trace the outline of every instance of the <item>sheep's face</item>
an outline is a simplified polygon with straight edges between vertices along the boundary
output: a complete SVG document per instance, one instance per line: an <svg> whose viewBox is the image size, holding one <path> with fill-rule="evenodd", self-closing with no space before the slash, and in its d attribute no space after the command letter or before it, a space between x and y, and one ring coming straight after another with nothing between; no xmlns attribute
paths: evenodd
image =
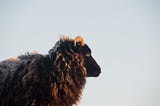
<svg viewBox="0 0 160 106"><path fill-rule="evenodd" d="M101 72L100 66L99 66L93 57L92 57L90 48L85 44L86 45L82 46L78 45L80 46L76 48L80 49L78 50L79 52L82 56L84 60L84 66L86 69L87 73L86 77L98 77Z"/></svg>

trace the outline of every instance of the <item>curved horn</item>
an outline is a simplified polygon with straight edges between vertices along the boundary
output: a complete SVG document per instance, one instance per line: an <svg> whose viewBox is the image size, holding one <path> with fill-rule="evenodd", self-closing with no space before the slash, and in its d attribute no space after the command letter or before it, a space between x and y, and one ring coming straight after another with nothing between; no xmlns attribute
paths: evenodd
<svg viewBox="0 0 160 106"><path fill-rule="evenodd" d="M80 42L80 43L83 47L85 45L84 42L83 38L81 36L77 36L74 40L74 46L76 46L76 43L79 42Z"/></svg>

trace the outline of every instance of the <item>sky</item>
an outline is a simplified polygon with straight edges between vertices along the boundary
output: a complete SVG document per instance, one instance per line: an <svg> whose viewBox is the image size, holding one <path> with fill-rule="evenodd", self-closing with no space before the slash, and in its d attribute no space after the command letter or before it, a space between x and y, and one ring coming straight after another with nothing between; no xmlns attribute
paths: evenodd
<svg viewBox="0 0 160 106"><path fill-rule="evenodd" d="M68 35L72 38L76 37L76 35L81 35L84 39L86 44L88 44L92 51L92 55L101 67L102 74L96 78L87 78L87 82L83 92L81 100L78 106L160 106L160 77L159 79L160 71L160 0L82 0L10 0L0 0L0 61L4 60L10 57L20 55L29 52L37 51L42 54L47 54L48 52L60 38L60 35Z"/></svg>

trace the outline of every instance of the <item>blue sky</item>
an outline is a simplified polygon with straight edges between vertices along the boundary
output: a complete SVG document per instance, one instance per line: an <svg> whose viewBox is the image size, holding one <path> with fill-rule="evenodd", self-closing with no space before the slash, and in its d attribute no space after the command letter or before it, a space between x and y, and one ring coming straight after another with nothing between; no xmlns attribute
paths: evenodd
<svg viewBox="0 0 160 106"><path fill-rule="evenodd" d="M97 78L88 78L79 106L160 106L160 77L159 79L160 71L160 0L114 0L110 1L106 0L68 0L64 1L60 0L0 0L0 61L4 60L12 56L20 55L28 51L31 52L36 50L43 54L46 54L50 48L54 46L55 42L59 39L60 35L69 35L73 38L77 35L83 36L86 42L92 50L92 54L102 68L102 74Z"/></svg>

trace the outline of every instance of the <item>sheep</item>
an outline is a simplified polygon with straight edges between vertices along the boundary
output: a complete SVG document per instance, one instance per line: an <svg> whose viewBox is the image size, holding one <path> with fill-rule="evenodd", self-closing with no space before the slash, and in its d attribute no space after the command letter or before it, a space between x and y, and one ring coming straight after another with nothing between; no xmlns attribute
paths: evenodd
<svg viewBox="0 0 160 106"><path fill-rule="evenodd" d="M37 53L27 53L23 55L16 57L11 58L7 60L0 62L0 106L69 106L76 105L79 103L86 80L87 77L98 77L101 72L100 67L91 55L91 51L87 44L85 44L83 38L80 36L78 36L74 39L65 36L60 39L51 50L49 50L48 54L44 55Z"/></svg>

